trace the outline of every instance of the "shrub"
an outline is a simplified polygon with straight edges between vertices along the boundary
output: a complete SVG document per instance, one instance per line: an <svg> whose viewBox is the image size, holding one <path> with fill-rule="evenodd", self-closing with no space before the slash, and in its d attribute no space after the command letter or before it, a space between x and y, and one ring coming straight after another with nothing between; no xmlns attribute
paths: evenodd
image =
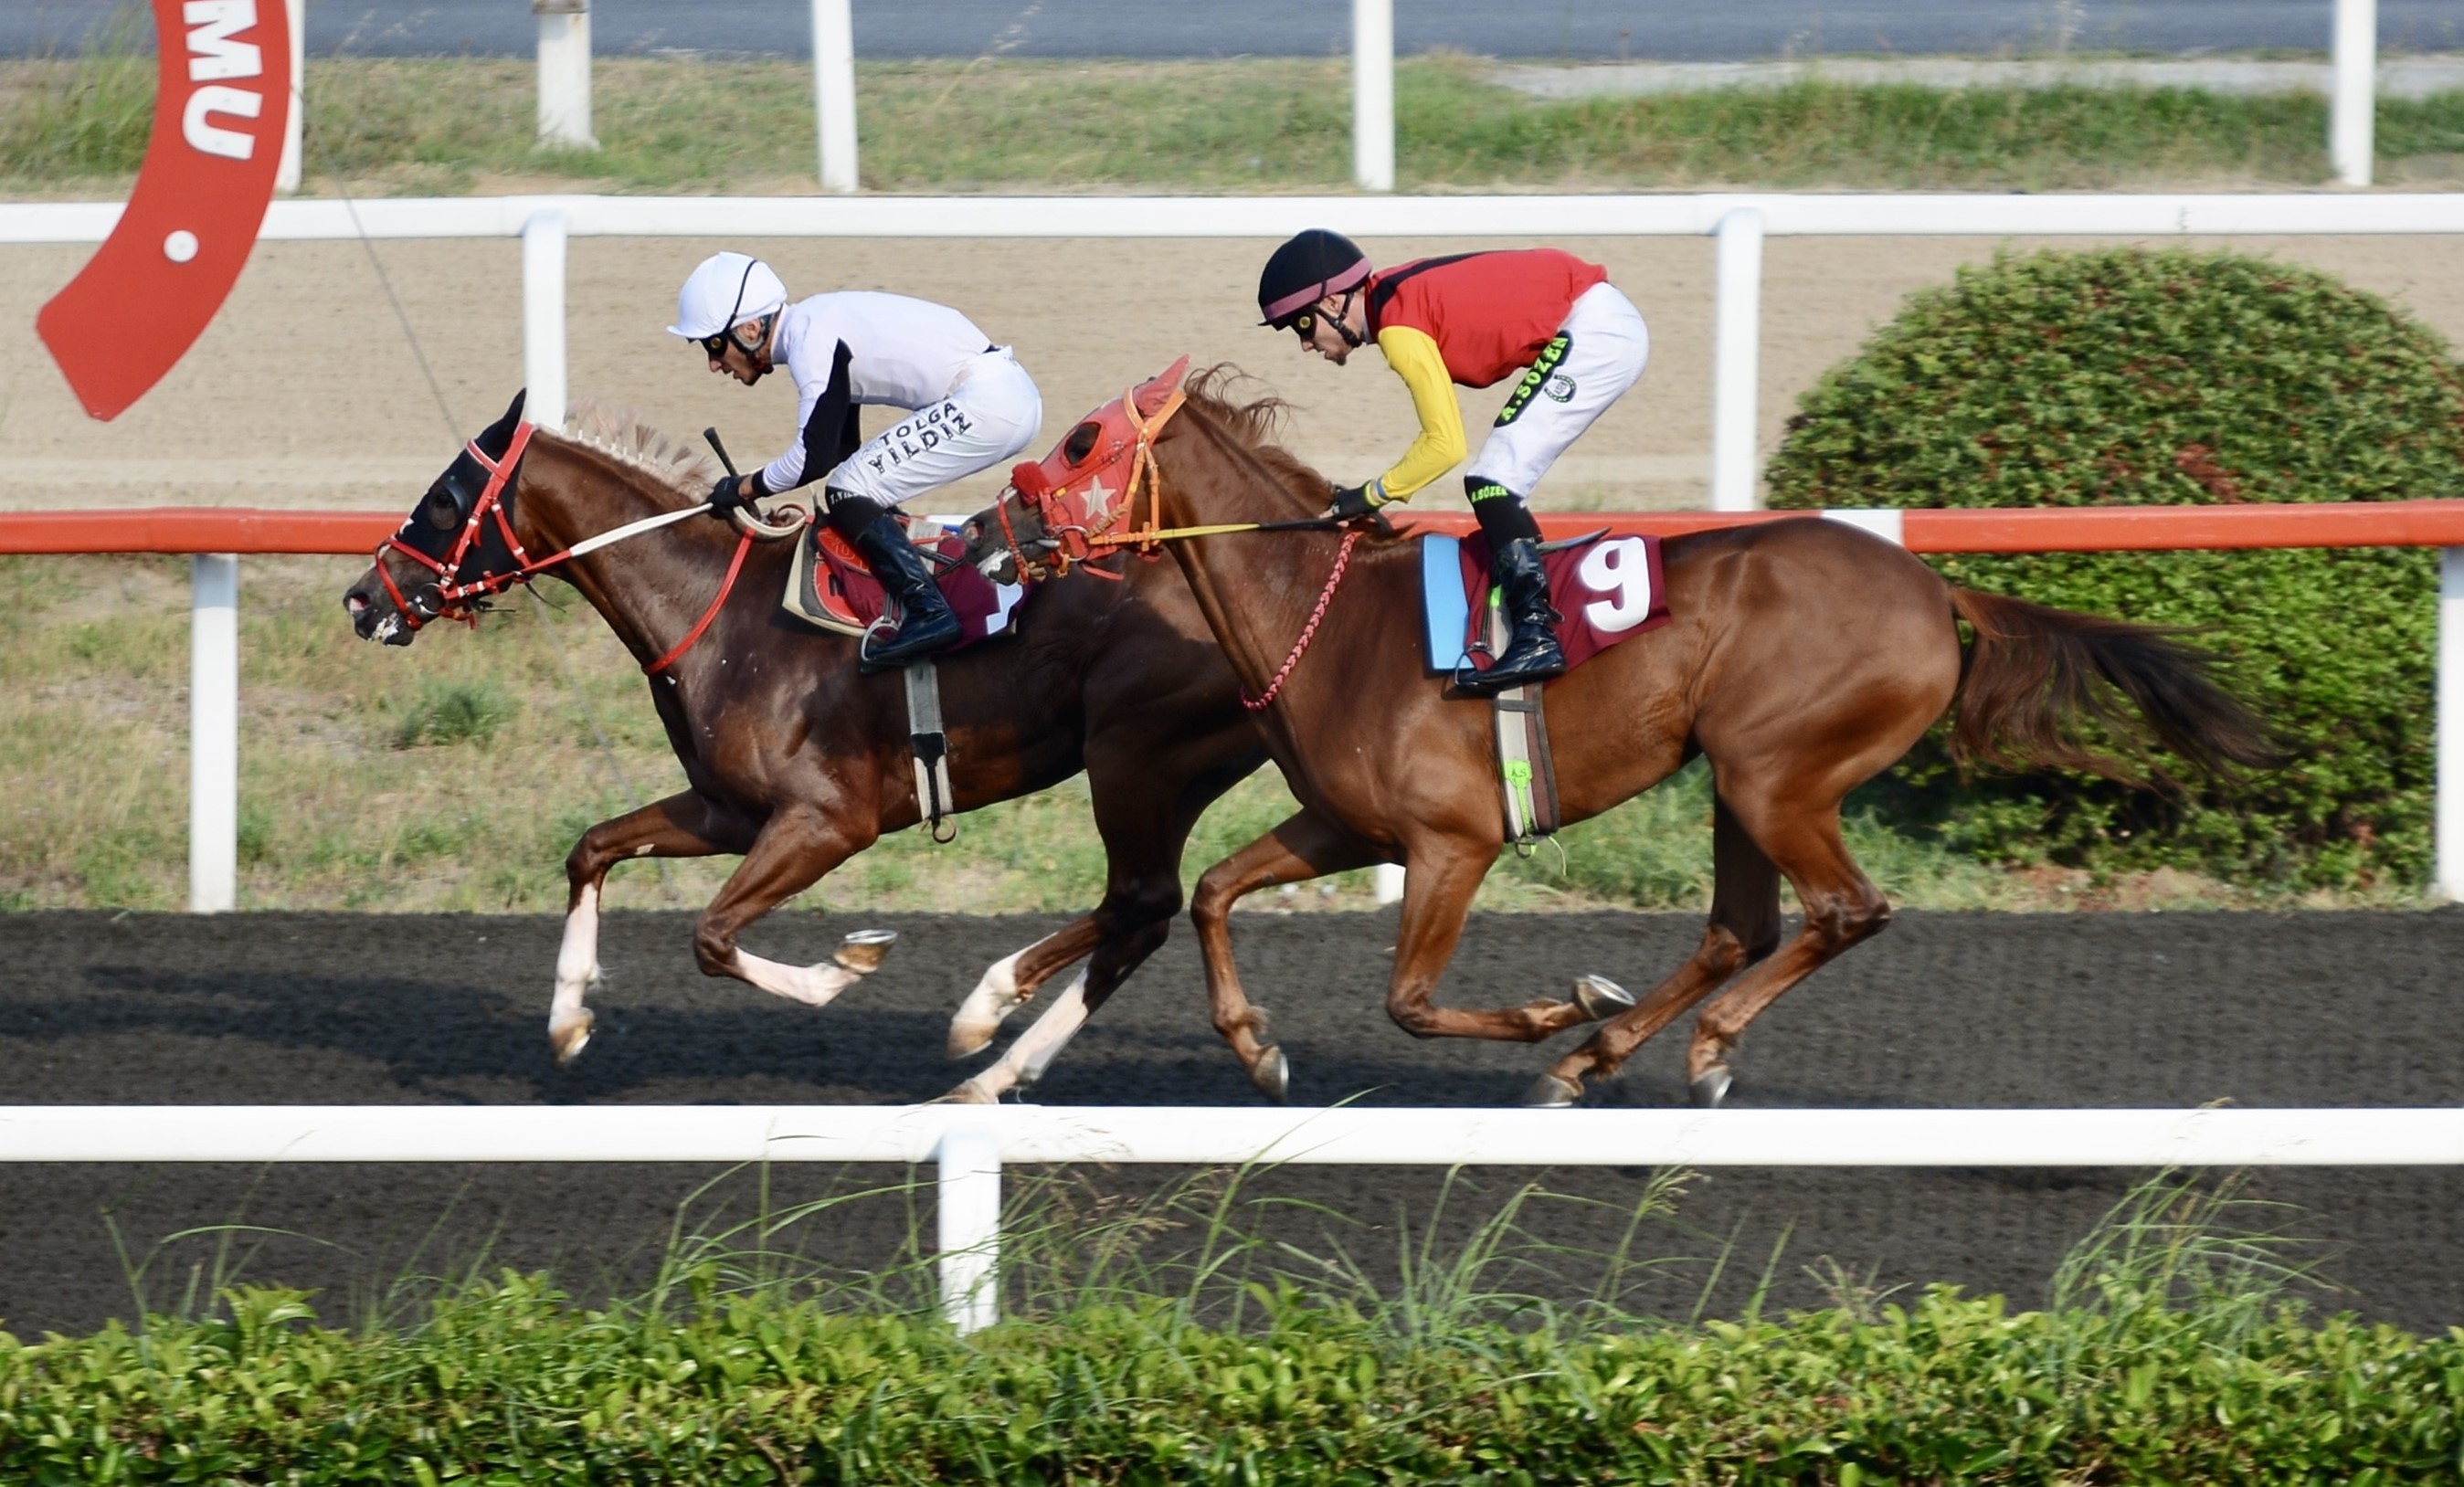
<svg viewBox="0 0 2464 1487"><path fill-rule="evenodd" d="M1770 470L1775 507L2086 506L2417 499L2464 495L2464 375L2438 336L2376 298L2311 270L2241 254L2107 249L2005 255L1915 297L1859 357L1832 370L1806 395ZM2295 886L2419 883L2430 868L2436 556L2419 549L1946 558L1934 563L1952 582L2186 630L2228 659L2231 683L2282 732L2299 755L2292 768L2229 791L2192 782L2174 793L2147 793L2060 772L1959 782L1937 730L1881 787L1889 812L1990 857L2119 869L2167 865Z"/></svg>
<svg viewBox="0 0 2464 1487"><path fill-rule="evenodd" d="M393 747L406 749L431 743L484 742L493 737L517 712L518 704L495 682L425 681L413 694L392 734Z"/></svg>

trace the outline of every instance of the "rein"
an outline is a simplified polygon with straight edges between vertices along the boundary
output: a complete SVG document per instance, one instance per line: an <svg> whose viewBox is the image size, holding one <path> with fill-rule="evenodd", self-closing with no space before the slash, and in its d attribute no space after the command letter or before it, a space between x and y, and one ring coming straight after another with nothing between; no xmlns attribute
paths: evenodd
<svg viewBox="0 0 2464 1487"><path fill-rule="evenodd" d="M402 541L399 533L383 540L375 551L374 566L404 623L415 631L431 619L454 620L476 626L477 601L500 594L551 568L626 539L704 514L708 508L696 505L649 516L585 539L540 559L531 559L513 531L502 498L535 431L534 424L518 423L501 459L492 459L473 439L465 449L489 475L449 554L440 561ZM649 675L659 675L700 639L721 610L737 580L755 534L743 532L715 599L680 643L643 669ZM485 571L474 580L462 581L456 577L477 544L491 515L517 568L506 574ZM433 606L405 596L383 560L390 550L434 573Z"/></svg>
<svg viewBox="0 0 2464 1487"><path fill-rule="evenodd" d="M1243 688L1241 698L1244 709L1252 712L1261 712L1273 702L1309 645L1331 601L1347 571L1350 558L1361 534L1357 529L1346 533L1329 578L1312 612L1291 650L1264 691L1253 698Z"/></svg>

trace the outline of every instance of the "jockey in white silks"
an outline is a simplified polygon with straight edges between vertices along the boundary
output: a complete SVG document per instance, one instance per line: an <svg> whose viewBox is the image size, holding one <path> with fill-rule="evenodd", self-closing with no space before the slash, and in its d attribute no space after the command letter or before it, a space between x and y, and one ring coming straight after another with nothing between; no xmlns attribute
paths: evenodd
<svg viewBox="0 0 2464 1487"><path fill-rule="evenodd" d="M961 626L904 530L896 509L910 499L1012 458L1032 442L1042 423L1041 394L1008 347L994 344L964 314L931 301L887 293L851 291L822 294L789 304L784 283L765 263L741 253L720 251L697 266L681 289L673 333L699 344L713 372L725 372L749 386L783 361L800 393L799 438L763 470L717 483L710 504L720 514L821 478L825 522L858 551L901 608L897 629L867 637L862 659L870 669L900 666L957 642ZM857 409L869 404L910 410L907 417L868 442L861 440Z"/></svg>

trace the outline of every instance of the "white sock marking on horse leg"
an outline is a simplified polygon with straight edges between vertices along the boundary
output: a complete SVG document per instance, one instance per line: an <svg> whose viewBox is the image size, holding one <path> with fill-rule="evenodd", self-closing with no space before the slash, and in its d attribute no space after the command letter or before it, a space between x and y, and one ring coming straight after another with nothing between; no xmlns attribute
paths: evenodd
<svg viewBox="0 0 2464 1487"><path fill-rule="evenodd" d="M828 962L806 967L792 967L757 956L738 949L733 973L759 989L782 997L816 1007L825 1006L864 974Z"/></svg>
<svg viewBox="0 0 2464 1487"><path fill-rule="evenodd" d="M596 944L599 921L600 885L586 886L568 914L559 952L549 1023L549 1036L560 1060L569 1061L588 1039L591 1016L584 1005L585 995L601 981Z"/></svg>
<svg viewBox="0 0 2464 1487"><path fill-rule="evenodd" d="M988 1045L1001 1022L1028 998L1015 978L1018 966L1025 955L1052 939L1050 935L993 964L953 1017L947 1049L952 1059L969 1057Z"/></svg>
<svg viewBox="0 0 2464 1487"><path fill-rule="evenodd" d="M996 1099L1014 1088L1025 1088L1037 1082L1089 1017L1085 999L1087 973L1083 969L1067 988L995 1063L970 1082L979 1091Z"/></svg>

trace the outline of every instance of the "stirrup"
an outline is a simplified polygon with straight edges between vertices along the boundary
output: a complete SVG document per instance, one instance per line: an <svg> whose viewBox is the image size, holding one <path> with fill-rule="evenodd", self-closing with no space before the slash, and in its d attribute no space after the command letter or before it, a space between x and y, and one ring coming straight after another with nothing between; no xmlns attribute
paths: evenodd
<svg viewBox="0 0 2464 1487"><path fill-rule="evenodd" d="M953 613L950 617L950 633L946 639L917 645L912 649L901 651L902 645L909 644L905 623L888 632L882 654L873 650L874 638L883 631L878 622L859 638L859 669L861 674L872 674L904 668L918 660L950 648L964 638L963 626Z"/></svg>
<svg viewBox="0 0 2464 1487"><path fill-rule="evenodd" d="M1567 668L1561 647L1551 646L1554 657L1531 658L1510 668L1504 657L1486 670L1476 669L1466 662L1456 668L1451 680L1457 690L1468 695L1485 696L1514 688L1549 681L1565 674Z"/></svg>

